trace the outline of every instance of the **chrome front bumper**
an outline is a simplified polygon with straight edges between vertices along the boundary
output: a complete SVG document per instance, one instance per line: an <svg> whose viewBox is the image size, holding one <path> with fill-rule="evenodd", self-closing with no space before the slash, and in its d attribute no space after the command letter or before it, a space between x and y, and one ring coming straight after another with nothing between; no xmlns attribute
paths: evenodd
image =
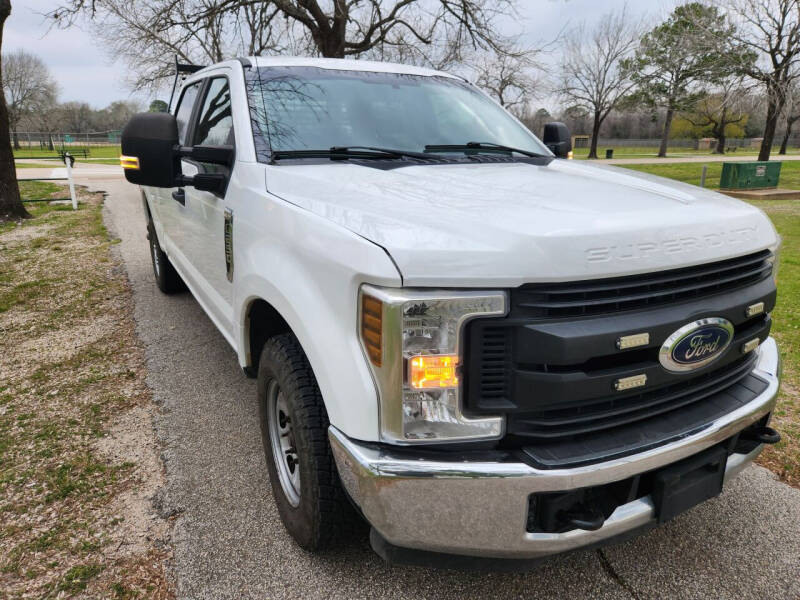
<svg viewBox="0 0 800 600"><path fill-rule="evenodd" d="M655 509L649 496L618 507L598 531L575 530L564 533L531 533L526 531L529 496L534 493L570 490L622 480L681 460L729 438L773 411L779 386L780 362L776 343L770 338L761 345L754 372L769 382L768 388L750 403L718 420L701 432L649 451L607 462L572 469L540 470L523 463L436 461L406 458L383 447L355 442L331 425L329 436L342 482L369 522L382 537L394 546L450 554L498 558L532 559L602 542L655 522ZM761 452L760 446L748 454L733 454L728 458L725 481L735 476Z"/></svg>

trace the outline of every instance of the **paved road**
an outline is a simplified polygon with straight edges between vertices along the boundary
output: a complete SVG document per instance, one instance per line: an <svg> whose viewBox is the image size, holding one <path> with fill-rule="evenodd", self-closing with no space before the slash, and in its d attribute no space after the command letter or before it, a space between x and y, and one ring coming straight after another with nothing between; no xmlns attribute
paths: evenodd
<svg viewBox="0 0 800 600"><path fill-rule="evenodd" d="M233 352L189 294L167 297L155 290L137 189L118 179L89 182L92 187L108 191L106 220L122 241L120 247L133 288L137 329L147 349L148 382L161 409L155 428L163 444L168 485L160 501L162 512L176 514L174 535L175 569L179 598L671 598L800 598L800 492L776 481L769 472L755 466L745 471L724 494L643 537L615 547L557 558L528 574L457 573L415 568L390 568L372 553L364 536L325 556L312 556L297 548L281 527L270 493L257 422L254 384L242 375Z"/></svg>

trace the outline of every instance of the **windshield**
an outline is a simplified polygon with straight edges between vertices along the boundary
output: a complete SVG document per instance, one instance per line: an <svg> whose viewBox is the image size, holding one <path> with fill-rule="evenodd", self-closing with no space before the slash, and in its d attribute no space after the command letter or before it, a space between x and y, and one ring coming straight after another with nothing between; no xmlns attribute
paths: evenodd
<svg viewBox="0 0 800 600"><path fill-rule="evenodd" d="M426 146L445 145L463 145L470 142L499 144L549 156L549 151L535 136L499 106L469 84L452 78L389 73L340 71L309 67L262 67L248 72L248 92L258 160L267 161L272 151L318 150L349 146L380 147L404 151L423 152Z"/></svg>

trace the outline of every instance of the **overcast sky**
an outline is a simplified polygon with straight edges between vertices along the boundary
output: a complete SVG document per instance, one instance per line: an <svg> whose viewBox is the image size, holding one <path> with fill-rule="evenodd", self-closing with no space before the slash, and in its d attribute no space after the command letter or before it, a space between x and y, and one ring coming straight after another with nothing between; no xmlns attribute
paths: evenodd
<svg viewBox="0 0 800 600"><path fill-rule="evenodd" d="M95 43L86 24L79 24L68 30L51 29L42 14L60 5L58 0L12 0L12 13L6 24L3 36L3 51L22 49L41 56L60 86L62 101L76 100L87 102L95 107L103 107L115 100L130 98L131 94L124 81L124 64L113 64L100 45ZM517 25L508 25L521 32L530 43L550 40L566 26L577 25L582 19L593 23L604 13L626 6L626 0L517 0L522 19ZM633 15L657 14L669 7L676 0L627 0L628 11Z"/></svg>

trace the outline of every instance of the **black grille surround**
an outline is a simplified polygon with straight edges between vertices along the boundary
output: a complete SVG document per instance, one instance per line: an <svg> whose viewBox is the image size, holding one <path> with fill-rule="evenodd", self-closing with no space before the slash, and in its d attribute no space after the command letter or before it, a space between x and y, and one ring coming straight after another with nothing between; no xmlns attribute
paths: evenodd
<svg viewBox="0 0 800 600"><path fill-rule="evenodd" d="M763 391L762 381L752 374L755 354L742 354L742 344L755 338L766 339L771 327L770 311L774 308L776 296L769 250L701 266L628 277L548 285L531 284L510 290L510 312L505 318L476 319L465 326L464 412L476 416L504 414L507 418L506 436L499 444L504 449L522 448L536 464L547 469L583 464L640 451L700 428L749 401ZM703 368L683 374L668 372L658 362L658 352L665 339L683 325L705 317L722 317L732 322L736 330L730 346L718 360ZM648 346L622 351L615 346L620 337L645 332L651 334ZM647 386L623 392L614 390L617 379L646 373ZM746 307L764 301L765 312L749 318Z"/></svg>
<svg viewBox="0 0 800 600"><path fill-rule="evenodd" d="M514 291L514 301L516 305L542 317L574 317L614 313L629 310L636 310L709 296L739 289L768 277L772 273L771 252L767 250L757 253L709 264L629 277L558 284L527 284Z"/></svg>

